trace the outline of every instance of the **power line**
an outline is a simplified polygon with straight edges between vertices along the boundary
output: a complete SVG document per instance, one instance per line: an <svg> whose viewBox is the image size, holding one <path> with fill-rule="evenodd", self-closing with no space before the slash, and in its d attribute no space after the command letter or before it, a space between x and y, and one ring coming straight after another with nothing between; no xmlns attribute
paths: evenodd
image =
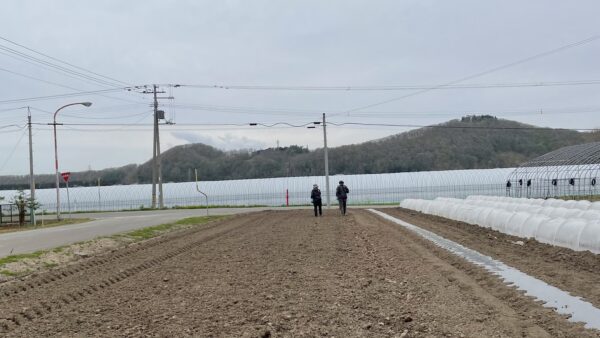
<svg viewBox="0 0 600 338"><path fill-rule="evenodd" d="M78 91L80 90L69 86L63 85L55 82L49 81L34 77L24 74L12 71L4 68L0 68L0 72L1 71L18 76L26 78L32 80L41 82L52 85L57 86L68 89L76 90Z"/></svg>
<svg viewBox="0 0 600 338"><path fill-rule="evenodd" d="M20 60L70 77L75 79L80 80L97 85L99 84L104 86L115 87L121 87L123 84L130 85L124 82L92 71L59 59L25 46L16 42L0 36L0 40L8 42L19 47L47 58L94 75L94 76L83 73L30 55L8 47L0 45L0 54L11 56ZM41 79L6 69L0 69L3 71L33 80L78 91L81 91L81 89ZM130 102L136 102L128 99L98 94L99 95L112 99ZM115 84L114 82L120 83ZM108 81L103 79L108 79Z"/></svg>
<svg viewBox="0 0 600 338"><path fill-rule="evenodd" d="M352 116L357 117L380 118L378 117L398 117L401 115L409 115L400 117L404 118L409 117L421 117L426 115L441 116L466 115L481 114L504 115L510 115L557 114L565 114L592 113L600 111L600 107L588 107L584 108L576 107L567 107L563 108L540 108L518 109L497 109L493 110L485 109L458 109L451 111L368 111L357 113L353 113ZM326 111L327 109L304 110L291 108L267 108L251 107L229 106L218 106L194 104L187 104L174 104L173 106L184 110L196 110L210 112L257 115L277 115L281 116L300 115L314 115L321 111Z"/></svg>
<svg viewBox="0 0 600 338"><path fill-rule="evenodd" d="M64 74L68 74L86 80L87 82L91 82L105 86L112 87L118 87L123 85L116 85L115 83L109 82L99 78L55 64L19 51L2 45L0 45L0 50L4 51L3 55L7 55L6 53L13 55L17 58L38 66L45 66L44 69L49 67Z"/></svg>
<svg viewBox="0 0 600 338"><path fill-rule="evenodd" d="M426 125L404 124L375 123L347 122L337 123L329 122L327 124L338 126L354 125L357 126L371 126L394 127L421 128L446 129L472 129L495 130L531 130L542 131L546 130L551 131L600 131L600 128L558 128L536 127L500 127L478 126L467 126L445 125Z"/></svg>
<svg viewBox="0 0 600 338"><path fill-rule="evenodd" d="M412 93L382 101L358 107L334 115L344 114L348 114L352 112L369 108L389 103L413 96L428 92L432 90L453 85L475 78L479 77L524 63L543 57L547 56L569 49L584 45L600 39L600 35L595 35L588 38L547 51L530 56L516 61L467 76L439 85L417 91Z"/></svg>
<svg viewBox="0 0 600 338"><path fill-rule="evenodd" d="M123 90L130 90L130 87L121 87L123 88L102 89L98 90L86 91L82 91L71 93L60 94L43 96L24 98L5 100L0 101L0 104L4 104L24 102L45 100L72 97L89 95L93 95L102 93L106 93L115 92Z"/></svg>
<svg viewBox="0 0 600 338"><path fill-rule="evenodd" d="M328 122L329 125L340 127L347 126L389 127L418 128L451 129L466 129L489 130L521 130L552 131L568 130L573 131L596 131L600 130L599 128L565 128L533 127L505 127L483 126L466 126L442 124L438 125L403 124L381 123L349 122ZM248 127L246 129L252 129L252 127L275 128L283 127L284 128L303 128L314 124L314 120L303 124L291 124L287 122L259 123L181 123L173 126L173 131L182 130L177 126L186 127L196 126L201 127L208 127L212 130L219 126L228 127ZM60 123L60 125L67 126L92 127L107 126L137 127L135 128L129 130L143 130L138 127L150 127L154 124L124 123ZM32 123L35 125L45 126L45 123ZM90 129L80 129L83 130L92 130Z"/></svg>
<svg viewBox="0 0 600 338"><path fill-rule="evenodd" d="M78 69L103 78L122 84L128 86L132 85L120 80L100 74L89 70L84 68L59 59L43 53L35 50L13 41L1 36L0 35L0 39L22 48L48 58L55 61L65 64L76 69Z"/></svg>
<svg viewBox="0 0 600 338"><path fill-rule="evenodd" d="M24 106L20 106L22 107L18 107L10 108L0 109L0 112L13 111L20 110L28 107Z"/></svg>
<svg viewBox="0 0 600 338"><path fill-rule="evenodd" d="M83 116L75 115L77 112L68 114L66 113L61 113L61 116L66 117L70 117L75 119L92 120L107 120L122 119L126 119L144 115L146 117L149 111L147 110L141 113L125 115L113 116L106 116L100 117L87 115ZM33 107L29 107L33 110L41 112L45 114L52 115L55 113L53 112ZM114 106L112 107L106 107L105 110L111 110L121 106ZM129 106L139 107L139 105L124 105ZM96 112L98 111L93 111Z"/></svg>
<svg viewBox="0 0 600 338"><path fill-rule="evenodd" d="M26 134L25 129L23 126L23 131L21 135L17 141L15 145L10 152L8 156L0 167L0 171L2 171L8 163L14 154L16 150L20 144L25 134Z"/></svg>
<svg viewBox="0 0 600 338"><path fill-rule="evenodd" d="M26 78L32 80L37 81L56 86L77 91L80 91L80 89L69 86L54 82L45 80L20 73L9 70L4 68L0 68L0 71L2 71L18 76ZM94 95L99 95L107 98L128 102L136 102L128 99L122 98L99 94L96 94Z"/></svg>
<svg viewBox="0 0 600 338"><path fill-rule="evenodd" d="M600 85L600 80L574 80L572 81L560 81L538 82L516 83L500 83L478 84L458 84L442 86L436 85L401 85L379 86L299 86L255 85L189 85L185 84L177 85L171 85L179 87L203 89L248 90L263 90L286 91L390 91L434 89L438 90L445 89L476 89L499 88L547 87L556 86Z"/></svg>

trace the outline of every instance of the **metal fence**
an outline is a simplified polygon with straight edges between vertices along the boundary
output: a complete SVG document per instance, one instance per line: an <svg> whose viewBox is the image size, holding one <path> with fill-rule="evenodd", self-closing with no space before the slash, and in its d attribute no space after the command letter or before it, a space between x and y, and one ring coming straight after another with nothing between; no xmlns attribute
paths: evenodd
<svg viewBox="0 0 600 338"><path fill-rule="evenodd" d="M19 211L17 205L9 203L7 204L0 204L0 226L10 224L19 224ZM25 215L24 223L28 223L30 219L30 214L28 210Z"/></svg>
<svg viewBox="0 0 600 338"><path fill-rule="evenodd" d="M349 204L395 204L406 198L432 199L438 197L450 197L463 198L469 195L492 195L503 196L505 192L505 182L513 168L502 169L462 170L398 173L358 175L336 175L330 177L330 195L331 203L335 203L335 189L339 181L343 180L350 189ZM310 192L314 183L320 186L325 203L326 201L325 176L312 176L310 177L290 177L259 179L198 182L199 189L208 195L209 204L213 206L269 206L306 205L310 203ZM151 208L151 184L96 187L69 187L69 204L65 188L61 188L61 212L73 212L127 210ZM195 181L181 183L164 183L164 207L189 207L205 205L204 197L197 190ZM52 189L37 189L36 198L42 205L40 210L47 212L56 212L56 191ZM0 191L0 195L8 199L15 195L17 191Z"/></svg>

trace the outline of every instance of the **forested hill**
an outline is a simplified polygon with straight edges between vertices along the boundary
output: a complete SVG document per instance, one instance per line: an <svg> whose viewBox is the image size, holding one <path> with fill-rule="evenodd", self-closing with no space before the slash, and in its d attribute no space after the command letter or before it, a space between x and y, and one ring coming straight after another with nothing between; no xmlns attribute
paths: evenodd
<svg viewBox="0 0 600 338"><path fill-rule="evenodd" d="M583 132L535 127L490 116L471 116L430 127L423 128L360 144L343 146L329 149L330 174L359 174L458 169L509 167L564 146L600 140L600 132ZM172 148L162 154L163 182L177 182L194 180L193 169L197 167L199 177L203 180L217 180L316 175L323 174L323 149L309 151L304 147L295 146L252 151L239 151L225 152L203 144L190 144ZM72 186L82 186L95 185L100 177L102 185L145 183L151 182L151 160L143 164L95 171L76 172L72 176ZM27 176L2 176L0 180L0 189L28 188ZM36 179L39 187L52 187L53 175L39 175Z"/></svg>

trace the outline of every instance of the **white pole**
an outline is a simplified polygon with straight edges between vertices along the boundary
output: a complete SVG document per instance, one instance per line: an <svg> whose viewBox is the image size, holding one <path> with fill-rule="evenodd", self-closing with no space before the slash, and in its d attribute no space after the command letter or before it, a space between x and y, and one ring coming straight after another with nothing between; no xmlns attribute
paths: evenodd
<svg viewBox="0 0 600 338"><path fill-rule="evenodd" d="M68 181L67 179L66 184L67 198L68 202L68 206L69 218L71 218L71 208L70 201L69 188Z"/></svg>
<svg viewBox="0 0 600 338"><path fill-rule="evenodd" d="M329 175L328 153L327 141L326 124L326 115L327 114L323 113L323 122L324 144L324 159L325 165L326 187L326 195L327 207L330 208L330 196Z"/></svg>
<svg viewBox="0 0 600 338"><path fill-rule="evenodd" d="M101 209L101 186L100 184L101 180L102 179L98 178L98 205L99 209L97 210L101 211L102 207Z"/></svg>

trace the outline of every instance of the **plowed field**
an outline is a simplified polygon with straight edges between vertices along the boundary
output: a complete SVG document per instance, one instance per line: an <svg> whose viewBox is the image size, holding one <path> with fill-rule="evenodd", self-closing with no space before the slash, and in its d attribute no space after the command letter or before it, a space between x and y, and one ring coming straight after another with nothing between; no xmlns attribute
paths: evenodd
<svg viewBox="0 0 600 338"><path fill-rule="evenodd" d="M343 218L333 211L327 211L323 217L315 218L311 210L269 211L237 216L167 235L48 272L0 285L0 335L29 337L46 336L110 337L153 336L170 337L181 336L250 337L288 336L359 337L600 337L599 331L586 330L536 303L481 269L433 245L411 233L367 211L353 209ZM420 221L440 224L440 220L420 218ZM398 210L395 216L412 216L405 211Z"/></svg>

